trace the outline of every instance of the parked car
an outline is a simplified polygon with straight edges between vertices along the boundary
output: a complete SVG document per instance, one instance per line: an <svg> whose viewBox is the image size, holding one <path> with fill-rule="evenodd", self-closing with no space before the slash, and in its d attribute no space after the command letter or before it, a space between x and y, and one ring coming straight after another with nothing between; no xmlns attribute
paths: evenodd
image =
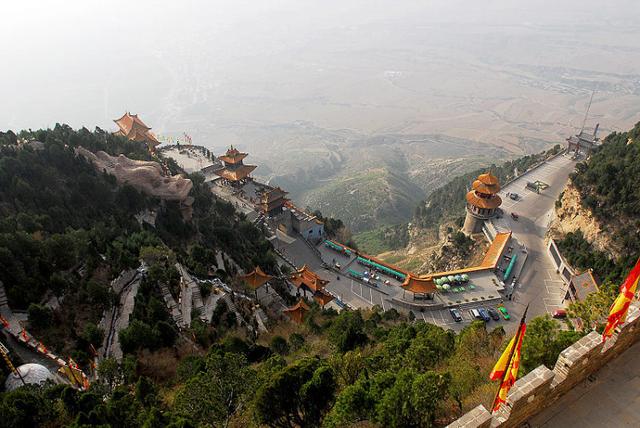
<svg viewBox="0 0 640 428"><path fill-rule="evenodd" d="M558 319L563 319L567 317L567 313L565 309L558 309L553 312L552 317Z"/></svg>
<svg viewBox="0 0 640 428"><path fill-rule="evenodd" d="M504 306L500 306L496 309L501 312L502 315L505 320L509 320L510 318L510 316L507 310Z"/></svg>
<svg viewBox="0 0 640 428"><path fill-rule="evenodd" d="M451 316L454 320L455 322L459 322L463 321L462 315L458 309L454 308L450 308L449 311Z"/></svg>
<svg viewBox="0 0 640 428"><path fill-rule="evenodd" d="M518 200L519 196L517 193L510 193L509 195L510 199L514 200Z"/></svg>
<svg viewBox="0 0 640 428"><path fill-rule="evenodd" d="M483 320L483 318L480 313L478 309L472 309L471 308L470 313L474 318L479 320Z"/></svg>
<svg viewBox="0 0 640 428"><path fill-rule="evenodd" d="M341 269L341 264L339 263L335 263L334 266L336 269Z"/></svg>
<svg viewBox="0 0 640 428"><path fill-rule="evenodd" d="M489 314L485 308L479 308L479 310L478 310L483 321L488 322L491 320Z"/></svg>
<svg viewBox="0 0 640 428"><path fill-rule="evenodd" d="M517 213L513 212L511 214L512 219L516 221L519 219L519 215Z"/></svg>
<svg viewBox="0 0 640 428"><path fill-rule="evenodd" d="M488 308L488 312L490 317L495 321L499 321L500 320L500 316L498 311L496 309L492 308Z"/></svg>

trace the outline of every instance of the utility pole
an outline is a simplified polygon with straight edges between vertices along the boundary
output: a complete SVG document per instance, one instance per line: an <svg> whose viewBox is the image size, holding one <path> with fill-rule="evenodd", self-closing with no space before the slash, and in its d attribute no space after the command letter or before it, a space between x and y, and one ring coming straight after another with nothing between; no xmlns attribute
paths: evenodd
<svg viewBox="0 0 640 428"><path fill-rule="evenodd" d="M595 92L595 90L593 90L588 105L582 125L580 133L581 134L584 130L592 102Z"/></svg>

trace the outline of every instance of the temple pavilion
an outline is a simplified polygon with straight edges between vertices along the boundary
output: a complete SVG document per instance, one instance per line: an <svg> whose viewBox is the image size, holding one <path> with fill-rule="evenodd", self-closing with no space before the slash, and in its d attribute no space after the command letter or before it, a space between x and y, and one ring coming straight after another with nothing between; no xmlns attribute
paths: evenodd
<svg viewBox="0 0 640 428"><path fill-rule="evenodd" d="M289 280L298 290L302 289L304 294L308 291L310 292L315 300L323 306L333 300L333 297L325 289L325 287L330 281L321 279L316 273L312 271L305 264L302 268L290 275Z"/></svg>
<svg viewBox="0 0 640 428"><path fill-rule="evenodd" d="M406 291L410 291L413 295L414 301L417 295L423 298L431 298L434 292L436 292L437 288L432 278L431 277L423 278L408 274L405 278L405 280L401 286L403 290L403 296Z"/></svg>
<svg viewBox="0 0 640 428"><path fill-rule="evenodd" d="M154 151L157 145L161 144L150 130L151 130L138 116L137 114L131 114L127 111L121 118L114 120L119 129L113 134L123 136L133 141L145 143L150 151Z"/></svg>
<svg viewBox="0 0 640 428"><path fill-rule="evenodd" d="M245 275L240 276L241 280L245 283L257 293L258 289L270 281L274 277L263 272L260 267L256 266L253 271Z"/></svg>
<svg viewBox="0 0 640 428"><path fill-rule="evenodd" d="M299 324L301 324L304 320L306 313L310 310L309 306L305 303L303 299L301 298L296 305L286 309L283 311L291 320Z"/></svg>
<svg viewBox="0 0 640 428"><path fill-rule="evenodd" d="M255 165L246 165L242 162L249 154L241 152L232 146L231 145L224 155L221 155L217 158L224 163L223 167L214 171L214 173L230 183L242 183L248 178L250 174L257 166Z"/></svg>

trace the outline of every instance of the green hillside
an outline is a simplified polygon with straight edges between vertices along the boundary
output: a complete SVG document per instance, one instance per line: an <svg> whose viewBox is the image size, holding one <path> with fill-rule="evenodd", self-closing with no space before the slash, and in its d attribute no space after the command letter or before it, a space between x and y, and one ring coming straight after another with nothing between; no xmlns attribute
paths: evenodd
<svg viewBox="0 0 640 428"><path fill-rule="evenodd" d="M303 203L333 217L340 218L354 231L371 229L379 224L389 224L405 218L410 214L423 193L421 189L402 176L392 173L385 169L370 169L352 175L336 177L321 187L304 195Z"/></svg>
<svg viewBox="0 0 640 428"><path fill-rule="evenodd" d="M245 270L258 265L271 272L276 264L270 245L256 228L235 213L233 206L214 198L200 176L193 176L194 213L191 222L183 221L177 202L164 202L143 194L128 185L118 186L114 177L98 171L82 157L74 155L74 147L81 146L93 150L103 150L113 155L124 154L132 158L152 160L145 147L98 129L94 132L83 129L75 131L65 125L57 125L54 129L0 134L0 280L4 285L12 310L28 309L31 321L29 329L56 352L73 356L81 364L86 363L91 341L96 345L102 340L96 326L104 310L112 305L114 297L109 284L122 270L138 267L140 258L159 261L138 295L134 316L142 330L158 337L163 330L168 334L174 330L158 293L158 280L177 288L177 273L170 260L182 262L198 274L205 276L213 260L215 250L222 250ZM139 224L134 215L151 208L157 212L156 227ZM52 296L59 296L61 304L55 311L42 305ZM142 334L133 341L132 348L144 342ZM162 345L159 336L152 347Z"/></svg>
<svg viewBox="0 0 640 428"><path fill-rule="evenodd" d="M498 178L500 182L504 183L513 178L516 170L520 173L550 156L560 151L560 146L558 145L547 151L532 155L528 155L499 165L495 164L460 175L434 191L428 196L426 200L417 206L412 220L416 226L426 228L435 227L443 221L464 217L465 201L465 195L469 191L470 185L479 175L490 170Z"/></svg>
<svg viewBox="0 0 640 428"><path fill-rule="evenodd" d="M584 239L581 233L568 234L559 244L564 254L574 266L581 269L593 268L601 279L608 279L614 282L619 282L640 255L640 186L637 181L640 174L640 122L628 132L613 133L605 138L602 145L596 149L588 160L577 165L576 172L571 175L571 183L580 191L582 205L590 210L598 221L606 227L607 232L626 250L619 259L612 259L610 255L593 249L592 245Z"/></svg>

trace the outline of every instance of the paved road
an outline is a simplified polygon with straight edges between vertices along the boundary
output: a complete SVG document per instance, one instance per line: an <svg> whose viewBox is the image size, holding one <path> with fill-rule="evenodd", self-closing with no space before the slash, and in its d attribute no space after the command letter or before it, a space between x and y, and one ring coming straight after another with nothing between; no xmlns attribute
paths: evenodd
<svg viewBox="0 0 640 428"><path fill-rule="evenodd" d="M527 302L531 303L529 313L531 317L552 312L559 307L566 288L555 270L546 252L544 241L548 226L553 217L556 201L576 163L568 157L561 155L549 161L506 186L501 193L505 214L502 219L495 219L494 223L499 231L513 231L514 235L527 249L528 254L527 261L521 273L512 301L506 301L505 305L513 316L511 321L499 321L508 331L514 330ZM351 258L320 247L323 257L330 263L332 259L341 264L340 281L336 272L321 267L322 261L305 244L298 240L292 244L275 243L297 266L307 265L322 277L331 281L327 289L346 303L357 308L368 308L377 305L387 310L393 307L406 313L407 308L400 308L392 303L391 298L394 294L401 293L397 287L388 287L381 285L377 288L372 288L352 279L346 275L346 270L352 266L357 270L362 270L361 266L355 265ZM458 331L472 320L468 308L487 306L481 302L467 306L462 310L464 321L460 323L454 322L447 309L432 312L416 313L416 318ZM525 189L527 182L537 180L545 183L550 186L539 194ZM506 192L517 193L520 197L515 201L506 196ZM518 212L519 221L513 221L510 216L510 212ZM497 326L498 322L491 321L488 327Z"/></svg>
<svg viewBox="0 0 640 428"><path fill-rule="evenodd" d="M576 162L564 155L560 155L505 187L501 193L505 215L500 219L494 219L494 224L499 231L512 230L515 237L526 247L529 257L519 279L513 301L505 304L516 319L520 317L527 303L530 303L529 318L551 312L561 307L562 298L566 291L566 287L556 272L545 247L545 236L555 211L555 203L568 180L568 176L574 170ZM537 194L525 188L527 182L537 180L547 183L549 187ZM515 201L506 196L506 193L517 193L520 197ZM511 218L512 211L519 215L517 222Z"/></svg>

